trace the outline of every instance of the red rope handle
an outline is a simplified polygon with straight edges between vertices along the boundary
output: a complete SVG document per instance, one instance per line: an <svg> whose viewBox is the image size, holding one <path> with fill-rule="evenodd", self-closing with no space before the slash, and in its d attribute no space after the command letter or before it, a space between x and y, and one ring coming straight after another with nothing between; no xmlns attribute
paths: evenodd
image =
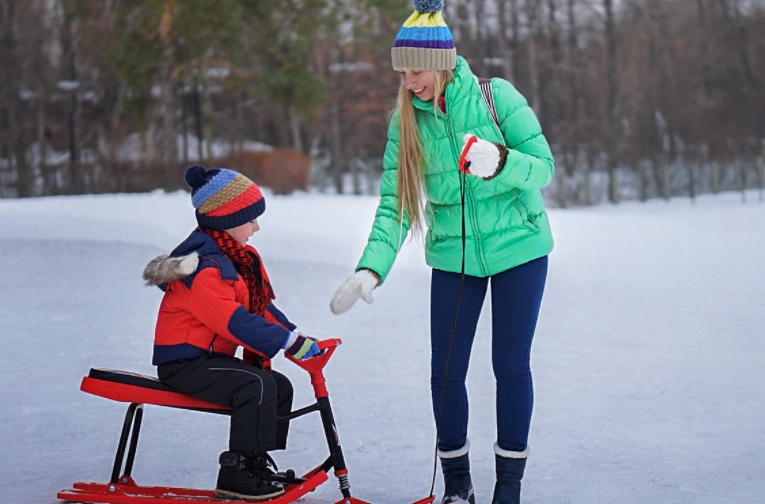
<svg viewBox="0 0 765 504"><path fill-rule="evenodd" d="M459 168L461 172L468 174L470 173L469 168L470 162L466 160L466 156L469 150L473 144L477 142L477 137L473 134L468 140L462 151L459 161Z"/></svg>

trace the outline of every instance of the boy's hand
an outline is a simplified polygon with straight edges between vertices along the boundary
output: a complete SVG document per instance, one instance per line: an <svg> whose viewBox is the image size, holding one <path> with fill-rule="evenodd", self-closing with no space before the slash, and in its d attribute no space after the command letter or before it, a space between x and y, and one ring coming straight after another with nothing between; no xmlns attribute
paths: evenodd
<svg viewBox="0 0 765 504"><path fill-rule="evenodd" d="M310 336L304 335L299 332L290 332L290 333L283 346L285 353L299 360L304 360L316 356L321 352L317 344L319 340Z"/></svg>
<svg viewBox="0 0 765 504"><path fill-rule="evenodd" d="M376 273L367 269L361 269L356 272L347 278L345 282L340 286L334 295L330 303L330 308L333 314L338 315L347 312L360 297L370 305L373 301L371 293L378 284L380 279Z"/></svg>

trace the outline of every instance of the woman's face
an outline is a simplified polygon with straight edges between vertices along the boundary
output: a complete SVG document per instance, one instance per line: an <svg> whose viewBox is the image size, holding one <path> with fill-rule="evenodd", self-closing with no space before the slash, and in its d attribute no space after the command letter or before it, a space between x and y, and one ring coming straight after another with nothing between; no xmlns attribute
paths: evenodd
<svg viewBox="0 0 765 504"><path fill-rule="evenodd" d="M226 231L233 239L243 246L247 244L248 239L256 232L260 230L260 227L257 218L244 224L234 228L228 229Z"/></svg>
<svg viewBox="0 0 765 504"><path fill-rule="evenodd" d="M435 95L435 75L433 71L427 70L400 70L400 76L402 85L408 90L412 91L421 101L429 101L433 99Z"/></svg>

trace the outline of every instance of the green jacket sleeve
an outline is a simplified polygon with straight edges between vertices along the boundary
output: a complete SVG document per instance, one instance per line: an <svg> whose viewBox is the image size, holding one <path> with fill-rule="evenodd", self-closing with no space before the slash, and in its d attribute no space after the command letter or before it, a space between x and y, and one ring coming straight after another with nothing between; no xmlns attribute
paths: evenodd
<svg viewBox="0 0 765 504"><path fill-rule="evenodd" d="M399 202L397 186L397 178L399 143L398 115L394 114L388 129L388 139L383 160L383 172L380 184L380 199L368 242L356 269L370 269L379 275L381 284L384 282L405 239L409 229L409 222L407 216L399 221Z"/></svg>
<svg viewBox="0 0 765 504"><path fill-rule="evenodd" d="M500 123L500 127L508 152L506 162L503 168L495 178L496 182L511 188L518 188L524 190L540 190L552 180L554 169L554 160L549 146L533 110L529 107L525 98L508 81L501 79L492 79L496 110Z"/></svg>

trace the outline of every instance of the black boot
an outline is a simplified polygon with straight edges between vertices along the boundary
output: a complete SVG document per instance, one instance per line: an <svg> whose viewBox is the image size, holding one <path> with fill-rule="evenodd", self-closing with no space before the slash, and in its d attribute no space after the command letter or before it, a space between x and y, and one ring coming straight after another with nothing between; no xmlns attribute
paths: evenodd
<svg viewBox="0 0 765 504"><path fill-rule="evenodd" d="M464 503L475 504L474 491L470 475L470 470L469 455L467 449L469 445L467 443L464 448L451 452L441 452L439 449L439 456L445 483L444 496L440 504L459 503Z"/></svg>
<svg viewBox="0 0 765 504"><path fill-rule="evenodd" d="M266 452L253 454L252 460L253 458L252 464L253 474L261 479L267 479L277 474L278 468L272 457Z"/></svg>
<svg viewBox="0 0 765 504"><path fill-rule="evenodd" d="M266 452L262 453L258 453L253 456L253 471L254 475L262 480L287 484L297 484L305 482L306 479L297 477L295 471L291 469L284 471L280 471L272 457Z"/></svg>
<svg viewBox="0 0 765 504"><path fill-rule="evenodd" d="M250 501L256 501L268 499L284 494L284 488L278 483L267 481L254 473L254 455L233 451L222 452L219 459L220 467L215 493L218 498L232 498Z"/></svg>
<svg viewBox="0 0 765 504"><path fill-rule="evenodd" d="M500 453L495 453L496 473L496 482L492 500L492 504L520 504L521 481L524 474L527 459L528 449L523 452L514 452L501 450L495 444L495 451Z"/></svg>

